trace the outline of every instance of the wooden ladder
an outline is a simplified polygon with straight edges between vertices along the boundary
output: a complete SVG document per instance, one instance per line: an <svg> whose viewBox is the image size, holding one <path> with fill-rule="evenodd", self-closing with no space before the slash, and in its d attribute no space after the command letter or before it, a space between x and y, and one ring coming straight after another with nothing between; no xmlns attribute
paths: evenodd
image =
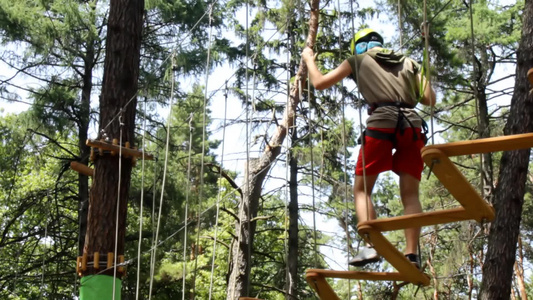
<svg viewBox="0 0 533 300"><path fill-rule="evenodd" d="M370 272L309 269L306 273L306 280L322 300L335 300L339 298L329 284L326 279L333 278L362 280L405 281L420 285L429 285L430 278L418 269L399 251L385 238L382 232L434 225L466 220L475 220L479 222L488 222L493 220L495 216L493 207L485 201L481 197L449 158L453 156L484 153L529 148L533 147L533 133L520 134L449 143L424 147L421 152L424 162L461 205L461 207L431 212L425 212L389 218L366 221L358 224L358 233L368 242L373 245L375 250L397 270L397 272ZM533 68L527 74L533 85Z"/></svg>

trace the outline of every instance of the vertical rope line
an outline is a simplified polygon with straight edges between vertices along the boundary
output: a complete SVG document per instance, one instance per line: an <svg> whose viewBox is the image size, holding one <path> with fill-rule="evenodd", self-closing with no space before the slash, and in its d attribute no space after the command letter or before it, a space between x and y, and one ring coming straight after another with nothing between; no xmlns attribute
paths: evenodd
<svg viewBox="0 0 533 300"><path fill-rule="evenodd" d="M423 93L427 87L431 87L431 75L429 49L429 23L427 19L427 0L423 0L423 24L425 47L424 55L425 55L424 59L426 66L426 75L427 85L425 85ZM430 108L431 138L431 143L435 145L434 136L434 106L430 104ZM423 80L423 78L420 79Z"/></svg>
<svg viewBox="0 0 533 300"><path fill-rule="evenodd" d="M250 152L249 145L249 126L248 122L250 117L249 116L248 82L249 48L249 22L248 18L249 10L249 2L246 1L245 15L246 13L245 22L245 34L246 38L245 49L245 79L246 83L245 90L245 109L246 113L245 132L246 136L245 140L246 146L246 159L245 170L244 187L245 187L242 200L239 209L239 225L237 237L237 249L235 254L238 254L240 250L240 245L242 237L242 225L243 223L242 218L244 214L245 201L249 198L249 193L250 189L249 182ZM235 299L236 277L236 273L233 269L230 282L232 282L231 299ZM247 257L250 258L250 250L248 249ZM247 216L249 219L249 206ZM250 228L248 218L248 229ZM248 285L245 290L248 291ZM248 269L249 262L246 268Z"/></svg>
<svg viewBox="0 0 533 300"><path fill-rule="evenodd" d="M171 85L170 96L169 113L167 123L167 130L165 150L165 156L163 170L163 175L161 187L161 192L156 231L153 248L153 255L154 263L156 260L157 249L158 243L158 239L160 227L162 211L162 207L164 196L166 178L168 163L169 143L170 137L170 133L172 114L172 108L174 100L174 87L175 89L174 80L175 54L173 51L171 61L172 61L171 66ZM153 278L155 270L155 266L153 267L150 278L149 295L149 299L151 299L152 292L153 286Z"/></svg>
<svg viewBox="0 0 533 300"><path fill-rule="evenodd" d="M193 298L197 297L196 296L196 282L197 274L198 258L200 243L201 217L201 213L203 200L204 188L204 164L205 160L206 138L207 114L208 85L209 79L210 58L211 54L212 26L212 20L213 4L210 4L209 11L209 38L207 56L206 62L205 81L203 105L202 142L202 148L200 170L200 182L198 202L197 215L197 231L195 253L194 271L193 280Z"/></svg>
<svg viewBox="0 0 533 300"><path fill-rule="evenodd" d="M151 228L152 232L155 232L156 228L155 217L156 195L157 191L156 185L157 163L154 163L154 169L153 173L154 175L153 186L152 205L151 222L152 220ZM156 241L154 236L152 236L152 246L150 250L150 273L151 277L153 276L155 268L155 255L154 248Z"/></svg>
<svg viewBox="0 0 533 300"><path fill-rule="evenodd" d="M191 186L191 176L192 154L192 134L194 130L193 123L194 115L192 112L189 117L189 143L188 152L187 173L186 182L187 180L186 189L185 199L184 222L184 233L183 252L182 285L182 300L185 300L185 295L187 268L187 258L188 236L188 213L190 192Z"/></svg>
<svg viewBox="0 0 533 300"><path fill-rule="evenodd" d="M400 52L402 51L403 47L403 30L401 14L401 0L398 0L397 8L398 10L398 21L399 33L399 37L400 49L399 47Z"/></svg>
<svg viewBox="0 0 533 300"><path fill-rule="evenodd" d="M48 221L50 218L50 211L47 207L47 214L45 229L44 240L44 244L42 256L42 272L41 277L40 298L44 300L44 289L45 265L47 250L48 231L48 227L49 223ZM50 196L48 190L46 199L48 200Z"/></svg>
<svg viewBox="0 0 533 300"><path fill-rule="evenodd" d="M344 218L346 237L346 241L347 263L348 263L350 259L350 255L351 241L349 229L349 216L348 209L349 211L348 200L348 178L347 157L348 149L347 151L346 130L345 105L345 98L341 93L342 102L341 106L342 116L342 133L343 155L343 166L344 170L343 174L344 178L344 200L343 200L345 207L344 214ZM342 59L342 37L342 27L341 16L339 12L338 22L339 30L338 40L339 48L339 58ZM348 280L348 299L352 298L351 297L351 280ZM341 12L341 4L340 0L338 0L337 3L338 7L338 11ZM341 90L343 90L343 81L340 82Z"/></svg>
<svg viewBox="0 0 533 300"><path fill-rule="evenodd" d="M136 292L136 300L140 299L139 298L140 275L141 261L141 247L142 241L143 219L144 192L144 182L145 176L144 172L145 168L145 149L146 143L145 145L146 131L146 106L147 100L145 97L144 106L144 114L145 116L143 122L142 150L141 173L141 197L140 201L139 224L139 233L138 244L137 265L137 269Z"/></svg>
<svg viewBox="0 0 533 300"><path fill-rule="evenodd" d="M361 143L361 151L363 170L363 183L365 200L366 214L367 220L369 219L370 215L369 207L368 203L369 199L367 197L368 190L366 180L366 172L365 149L365 137L362 135L364 131L364 126L362 122L362 99L359 87L357 85L358 105L359 123L360 131L362 136ZM358 84L359 78L358 61L359 60L355 59L355 73L356 81ZM354 18L351 18L352 31L353 39L355 36L355 29ZM354 2L350 1L351 15L354 15L353 3ZM354 55L358 55L355 52ZM355 192L354 197L355 199Z"/></svg>
<svg viewBox="0 0 533 300"><path fill-rule="evenodd" d="M119 155L118 176L117 203L116 207L115 232L114 258L113 273L113 292L112 299L115 300L116 288L117 267L118 245L118 236L119 218L120 200L122 168L122 145L123 129L122 114L119 117L120 128L119 141Z"/></svg>
<svg viewBox="0 0 533 300"><path fill-rule="evenodd" d="M285 290L285 298L288 299L288 295L290 291L290 287L292 286L289 264L289 247L288 243L290 226L290 194L290 171L291 149L289 141L292 138L287 130L287 138L285 139L286 149L285 179L286 183L285 188L285 201L283 229L284 230L283 243L283 248L285 259L285 275L287 284ZM287 79L286 102L285 106L288 107L290 100L290 93L291 85L290 81L291 73L291 62L290 51L287 51L286 60L287 58ZM289 50L292 45L290 43L291 39L290 30L287 30L287 43ZM288 26L290 20L288 14L286 20ZM296 81L295 84L299 84Z"/></svg>
<svg viewBox="0 0 533 300"><path fill-rule="evenodd" d="M209 300L212 300L212 295L214 275L215 260L216 256L216 252L218 233L219 215L220 207L220 203L222 199L222 176L224 159L225 149L225 138L227 122L227 101L228 103L227 80L224 95L224 114L223 129L222 134L220 167L218 179L218 189L216 205L216 210L215 229L213 245L213 251L211 267L210 283L209 290Z"/></svg>
<svg viewBox="0 0 533 300"><path fill-rule="evenodd" d="M249 111L249 77L249 50L250 46L249 35L249 0L246 3L246 76L246 111L247 116L246 127L246 156L247 160L246 169L247 169L245 182L248 196L248 201L250 200L250 190L251 190L249 178L250 170L250 143L249 139L251 134L250 129L248 122L250 120ZM250 207L249 203L248 203L246 212L248 236L247 259L246 270L249 277L251 273L251 247L252 249L251 240L251 220ZM245 295L249 295L250 289L250 282L248 279L245 289Z"/></svg>
<svg viewBox="0 0 533 300"><path fill-rule="evenodd" d="M475 47L474 27L473 20L473 10L472 6L473 6L472 0L469 0L469 7L471 39L472 57L473 73L472 77L473 83L473 88L475 101L476 117L478 129L478 134L481 138L482 134L481 129L481 121L479 116L480 114L479 105L479 101L478 86L476 76L478 71L476 66ZM483 199L485 199L484 178L483 174L484 172L484 158L483 154L480 154L480 183L481 195Z"/></svg>

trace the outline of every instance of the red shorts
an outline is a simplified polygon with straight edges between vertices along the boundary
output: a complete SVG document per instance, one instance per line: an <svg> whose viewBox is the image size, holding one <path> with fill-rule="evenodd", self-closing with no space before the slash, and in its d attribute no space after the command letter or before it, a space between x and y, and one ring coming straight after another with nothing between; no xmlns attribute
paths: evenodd
<svg viewBox="0 0 533 300"><path fill-rule="evenodd" d="M366 175L376 175L382 172L391 170L397 174L404 172L409 174L420 181L423 168L423 162L421 156L421 150L424 145L420 132L420 128L414 129L418 137L415 141L413 137L413 128L406 128L401 135L399 131L396 135L396 145L394 146L392 142L388 140L381 139L365 136L364 152L365 152ZM363 176L363 167L362 156L363 150L361 146L356 167L356 175ZM394 133L396 128L367 128L387 133ZM394 154L391 152L395 148L396 150Z"/></svg>

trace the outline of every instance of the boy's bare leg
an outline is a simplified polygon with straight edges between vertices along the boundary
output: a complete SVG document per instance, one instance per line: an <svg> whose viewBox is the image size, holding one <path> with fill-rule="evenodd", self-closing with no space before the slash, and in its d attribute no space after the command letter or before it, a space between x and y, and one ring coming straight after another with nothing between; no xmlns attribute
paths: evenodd
<svg viewBox="0 0 533 300"><path fill-rule="evenodd" d="M419 199L419 185L420 181L410 175L406 173L400 173L400 194L401 198L404 208L404 215L407 215L422 212L422 208ZM406 245L405 254L417 254L417 249L421 230L419 226L415 228L411 228L405 229Z"/></svg>

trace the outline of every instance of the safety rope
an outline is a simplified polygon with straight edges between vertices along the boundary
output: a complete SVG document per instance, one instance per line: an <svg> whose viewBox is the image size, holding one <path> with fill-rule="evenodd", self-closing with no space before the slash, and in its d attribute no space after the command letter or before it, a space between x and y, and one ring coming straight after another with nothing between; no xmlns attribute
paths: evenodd
<svg viewBox="0 0 533 300"><path fill-rule="evenodd" d="M370 208L368 204L369 200L367 197L368 189L366 179L366 170L365 147L365 139L366 138L362 137L361 142L361 153L363 176L363 187L365 200L366 214L366 219L369 220L370 218ZM360 133L363 134L364 130L364 126L362 120L362 99L359 87L357 89L357 97L358 101L357 105L358 109L359 121ZM359 82L359 78L358 61L359 60L355 59L355 74L356 82ZM356 37L355 36L355 27L354 18L351 19L352 38ZM354 13L353 3L351 0L350 3L351 14L353 17ZM354 195L355 198L355 192Z"/></svg>
<svg viewBox="0 0 533 300"><path fill-rule="evenodd" d="M476 117L478 129L478 134L481 138L483 134L481 131L482 126L481 125L479 105L478 83L476 79L476 75L478 71L477 68L475 52L475 41L474 32L472 0L469 0L469 7L471 39L472 56L473 74L472 78L473 82L473 89L475 101ZM480 162L480 183L481 195L482 199L485 199L484 170L484 154L479 154Z"/></svg>
<svg viewBox="0 0 533 300"><path fill-rule="evenodd" d="M424 93L426 88L431 88L431 71L429 55L429 23L427 19L427 0L423 0L423 17L424 43L425 47L424 52L424 68L425 66L427 71L426 78L427 84L424 88ZM434 139L434 105L430 105L430 113L431 135L431 144L435 144ZM425 80L421 77L421 85L423 80ZM431 102L437 99L430 99Z"/></svg>
<svg viewBox="0 0 533 300"><path fill-rule="evenodd" d="M250 130L248 122L250 119L250 108L248 95L249 93L249 86L248 82L249 78L249 37L249 4L247 0L245 10L246 17L245 18L245 34L246 38L245 49L245 80L246 84L245 89L245 101L246 105L245 107L246 117L245 128L246 136L245 140L246 146L246 153L245 176L244 181L245 191L249 191L250 187L249 185L250 161L250 147L249 142ZM244 212L244 197L243 197L239 207L239 222L237 240L237 245L240 245L242 237L242 215ZM231 291L231 299L235 299L236 277L236 273L233 269L230 280L233 284ZM246 269L250 268L249 264L250 264L251 251L250 249L251 245L249 245L247 253L246 252L248 263ZM247 212L248 230L250 230L250 213L248 208ZM245 294L247 294L249 289L249 284L245 288ZM251 235L249 233L249 239L251 239ZM231 251L233 251L232 247Z"/></svg>
<svg viewBox="0 0 533 300"><path fill-rule="evenodd" d="M201 216L200 213L203 201L204 187L204 166L205 158L206 138L207 116L207 104L208 94L207 96L209 77L209 72L211 55L212 39L212 26L213 16L212 18L213 8L214 4L212 3L209 8L209 24L208 47L206 63L205 74L204 99L203 100L202 147L200 169L200 181L197 212L197 231L195 253L195 257L193 279L193 298L196 294L196 283L198 262L198 258L200 243Z"/></svg>
<svg viewBox="0 0 533 300"><path fill-rule="evenodd" d="M189 117L188 123L189 127L189 140L187 170L185 200L184 218L185 226L184 224L183 247L183 262L182 275L183 273L182 282L182 300L185 300L186 283L187 265L187 259L188 237L188 216L189 202L191 187L192 149L192 134L194 130L193 123L194 118L194 114L192 112Z"/></svg>
<svg viewBox="0 0 533 300"><path fill-rule="evenodd" d="M220 205L219 205L222 193L222 176L224 160L225 148L225 141L227 121L227 105L228 101L227 84L226 86L226 92L224 95L224 116L221 144L221 150L220 167L218 177L218 186L216 206L215 227L214 239L213 244L213 253L212 257L211 270L209 292L209 300L211 300L212 296L215 266L216 251L218 234L219 214L220 209Z"/></svg>
<svg viewBox="0 0 533 300"><path fill-rule="evenodd" d="M139 222L139 235L138 239L137 264L137 269L136 292L136 300L140 299L139 298L140 279L141 257L142 236L143 224L143 217L144 195L145 164L145 160L146 136L146 120L147 122L146 113L146 107L147 99L145 98L143 110L144 110L143 130L142 141L142 146L143 152L142 150L141 165L141 197L140 201Z"/></svg>
<svg viewBox="0 0 533 300"><path fill-rule="evenodd" d="M172 114L172 109L174 102L174 90L175 86L174 73L173 71L175 66L175 53L174 51L171 61L171 84L169 110L168 118L167 123L167 129L165 150L165 154L163 172L163 176L161 186L161 193L159 207L155 237L154 241L156 242L153 247L153 258L155 262L156 260L158 240L161 220L163 202L167 171L168 165L168 160L169 148ZM152 271L150 278L149 293L149 300L151 299L152 292L153 286L153 280L155 268Z"/></svg>
<svg viewBox="0 0 533 300"><path fill-rule="evenodd" d="M118 177L117 200L116 210L115 229L115 236L114 255L113 276L113 280L112 299L115 300L116 296L116 282L117 272L118 250L118 239L120 210L120 200L121 188L122 166L122 148L123 128L124 124L122 121L122 114L119 118L120 131L119 136L119 154Z"/></svg>

